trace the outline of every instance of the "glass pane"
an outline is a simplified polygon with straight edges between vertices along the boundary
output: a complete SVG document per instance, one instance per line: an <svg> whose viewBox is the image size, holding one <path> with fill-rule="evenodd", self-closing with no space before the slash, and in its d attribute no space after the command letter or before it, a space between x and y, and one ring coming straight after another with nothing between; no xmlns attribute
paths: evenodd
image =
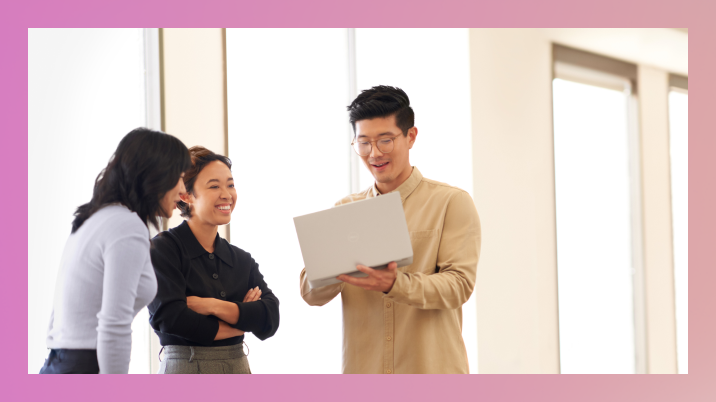
<svg viewBox="0 0 716 402"><path fill-rule="evenodd" d="M356 74L358 91L377 85L387 85L401 87L409 95L416 117L415 125L418 129L418 136L410 155L412 165L417 166L425 177L460 187L472 194L472 153L471 130L468 29L356 29ZM477 374L477 326L476 306L473 294L463 307L463 336L468 354L470 371ZM360 188L364 189L372 185L374 180L367 168L360 163ZM426 85L427 82L439 82L439 85ZM448 154L449 164L445 161Z"/></svg>
<svg viewBox="0 0 716 402"><path fill-rule="evenodd" d="M95 179L107 163L122 137L134 128L145 125L145 107L143 41L143 29L28 29L28 207L30 211L46 210L47 194L62 194L52 198L52 213L28 214L28 373L38 373L48 353L45 342L53 298L58 266L76 207L90 200ZM133 348L140 350L144 338L148 333L148 322L140 314L133 324ZM129 371L149 372L149 358L135 358L134 349ZM48 166L52 168L53 178L47 178Z"/></svg>
<svg viewBox="0 0 716 402"><path fill-rule="evenodd" d="M561 373L635 373L634 320L632 273L629 158L627 122L627 95L622 92L556 79L553 83L555 172L556 198L559 314Z"/></svg>
<svg viewBox="0 0 716 402"><path fill-rule="evenodd" d="M267 283L281 301L281 325L276 336L261 342L251 334L246 336L253 373L341 373L342 321L340 297L320 308L307 306L299 293L299 277L303 261L293 222L293 217L332 207L334 203L349 193L349 145L346 107L348 101L347 29L227 29L227 76L229 135L229 156L233 162L233 175L236 181L238 197L231 224L231 243L253 254Z"/></svg>
<svg viewBox="0 0 716 402"><path fill-rule="evenodd" d="M676 316L677 334L677 351L678 373L688 374L688 94L672 90L669 95L670 146L673 232Z"/></svg>

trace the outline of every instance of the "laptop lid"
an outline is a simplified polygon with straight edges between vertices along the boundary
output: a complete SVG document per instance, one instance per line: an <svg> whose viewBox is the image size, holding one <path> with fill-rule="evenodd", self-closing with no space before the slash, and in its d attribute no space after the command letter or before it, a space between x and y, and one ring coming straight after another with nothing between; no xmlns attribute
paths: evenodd
<svg viewBox="0 0 716 402"><path fill-rule="evenodd" d="M385 268L389 262L396 261L400 267L412 263L413 252L399 191L350 203L314 213L296 217L294 221L310 287L314 288L340 282L335 277L343 273L362 278L368 275L356 270L356 265L360 264L377 269Z"/></svg>

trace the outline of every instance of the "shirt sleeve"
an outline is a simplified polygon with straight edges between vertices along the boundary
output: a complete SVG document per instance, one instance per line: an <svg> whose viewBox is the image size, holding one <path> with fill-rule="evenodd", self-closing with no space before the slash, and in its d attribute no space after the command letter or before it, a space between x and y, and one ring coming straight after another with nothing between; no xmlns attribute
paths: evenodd
<svg viewBox="0 0 716 402"><path fill-rule="evenodd" d="M466 192L461 192L451 198L447 207L438 250L437 261L438 272L434 274L399 272L395 282L392 288L385 297L394 299L396 302L408 304L414 307L424 309L456 309L463 305L469 298L474 288L481 243L481 231L479 218L473 200Z"/></svg>
<svg viewBox="0 0 716 402"><path fill-rule="evenodd" d="M253 288L257 286L262 290L261 299L253 302L235 302L238 306L240 312L238 322L233 327L246 332L251 332L259 339L264 340L274 335L278 329L279 323L279 300L268 286L259 270L258 265L252 257L250 260L251 269L249 277L249 288Z"/></svg>
<svg viewBox="0 0 716 402"><path fill-rule="evenodd" d="M300 273L300 289L302 297L306 303L312 306L322 306L326 304L336 297L343 290L344 282L329 285L317 288L311 288L308 281L305 268Z"/></svg>
<svg viewBox="0 0 716 402"><path fill-rule="evenodd" d="M150 323L154 329L163 333L174 335L210 347L219 329L218 318L197 313L187 307L186 298L186 283L181 261L182 257L179 247L165 234L157 236L152 242L151 257L157 279L158 290L156 298L148 306L150 314Z"/></svg>
<svg viewBox="0 0 716 402"><path fill-rule="evenodd" d="M117 239L107 245L103 251L104 270L103 277L101 309L97 315L98 320L97 333L97 358L101 374L128 374L131 348L131 325L134 318L134 309L141 273L149 258L149 239L140 231Z"/></svg>

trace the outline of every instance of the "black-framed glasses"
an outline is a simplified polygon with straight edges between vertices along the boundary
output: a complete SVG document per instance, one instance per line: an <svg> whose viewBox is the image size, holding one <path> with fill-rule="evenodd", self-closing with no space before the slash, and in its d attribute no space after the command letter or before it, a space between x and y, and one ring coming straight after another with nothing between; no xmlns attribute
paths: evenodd
<svg viewBox="0 0 716 402"><path fill-rule="evenodd" d="M370 141L372 140L354 139L351 144L351 145L355 152L360 156L366 156L370 154L372 150L373 143L375 143L378 150L382 153L386 154L391 152L394 148L394 141L395 137L384 137L377 140Z"/></svg>

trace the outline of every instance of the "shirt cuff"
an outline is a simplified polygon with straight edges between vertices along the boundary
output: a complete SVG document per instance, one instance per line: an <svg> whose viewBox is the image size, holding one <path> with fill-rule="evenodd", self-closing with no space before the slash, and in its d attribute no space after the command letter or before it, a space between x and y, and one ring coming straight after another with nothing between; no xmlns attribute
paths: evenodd
<svg viewBox="0 0 716 402"><path fill-rule="evenodd" d="M195 326L195 330L192 334L192 339L188 339L206 346L211 346L218 332L219 328L218 318L211 316L205 316L205 322Z"/></svg>
<svg viewBox="0 0 716 402"><path fill-rule="evenodd" d="M266 314L264 304L255 300L254 302L235 302L239 309L239 318L237 322L233 327L246 332L259 332L263 330L266 322Z"/></svg>
<svg viewBox="0 0 716 402"><path fill-rule="evenodd" d="M397 272L397 276L395 281L390 291L386 293L384 297L393 299L397 302L402 302L405 297L405 288L407 285L407 274L401 272Z"/></svg>

